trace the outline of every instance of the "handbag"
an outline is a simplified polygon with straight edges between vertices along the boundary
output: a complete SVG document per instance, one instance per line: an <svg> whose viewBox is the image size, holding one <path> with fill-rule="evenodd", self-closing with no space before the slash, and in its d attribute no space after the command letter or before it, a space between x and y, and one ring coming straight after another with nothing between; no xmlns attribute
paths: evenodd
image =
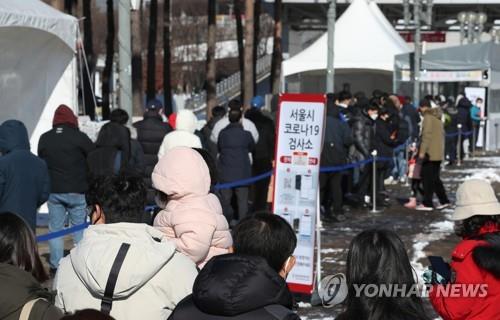
<svg viewBox="0 0 500 320"><path fill-rule="evenodd" d="M27 302L23 307L20 314L19 320L29 320L30 315L34 305L40 300L45 300L42 298L36 298L38 299L34 299Z"/></svg>

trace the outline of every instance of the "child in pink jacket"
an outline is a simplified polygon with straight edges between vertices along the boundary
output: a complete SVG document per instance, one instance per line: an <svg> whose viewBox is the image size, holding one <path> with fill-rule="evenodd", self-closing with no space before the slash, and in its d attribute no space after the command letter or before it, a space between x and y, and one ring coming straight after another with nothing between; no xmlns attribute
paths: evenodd
<svg viewBox="0 0 500 320"><path fill-rule="evenodd" d="M227 221L223 215L221 205L217 197L209 192L211 182L209 168L201 155L195 150L185 147L177 147L168 151L159 161L152 174L153 185L159 192L159 204L163 210L159 212L154 221L154 225L174 241L178 250L190 257L201 269L213 256L227 253L232 243L232 239Z"/></svg>

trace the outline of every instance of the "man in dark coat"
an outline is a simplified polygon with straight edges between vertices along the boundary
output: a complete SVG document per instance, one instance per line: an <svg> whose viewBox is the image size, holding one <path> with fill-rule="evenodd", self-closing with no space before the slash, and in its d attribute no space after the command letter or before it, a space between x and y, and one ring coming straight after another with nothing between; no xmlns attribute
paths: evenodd
<svg viewBox="0 0 500 320"><path fill-rule="evenodd" d="M255 143L251 133L245 130L241 122L242 116L241 110L237 109L232 109L229 113L229 118L230 124L220 132L218 142L219 153L218 168L220 181L223 183L233 182L250 178L251 176L251 166L249 154L254 150ZM240 220L248 214L248 200L249 186L239 186L232 188L221 189L222 203L224 214L230 224L233 219L233 210L231 204L231 199L235 193L238 205L238 216Z"/></svg>
<svg viewBox="0 0 500 320"><path fill-rule="evenodd" d="M154 204L155 191L152 185L151 176L153 170L158 161L158 157L157 155L165 135L172 131L172 128L165 122L163 122L161 114L163 107L160 101L156 100L152 100L147 105L147 109L144 115L144 119L135 123L134 126L137 130L138 135L137 139L141 145L144 153L144 159L145 165L144 176L146 184L148 188L147 204Z"/></svg>
<svg viewBox="0 0 500 320"><path fill-rule="evenodd" d="M445 136L446 134L445 143L445 154L448 160L448 165L453 166L457 159L458 127L457 129L458 121L458 110L452 101L448 100L445 105L444 112L444 116L445 120L444 122Z"/></svg>
<svg viewBox="0 0 500 320"><path fill-rule="evenodd" d="M253 154L252 175L257 176L272 170L272 162L274 157L275 141L275 123L260 110L264 105L263 97L257 96L252 99L251 104L252 108L246 112L245 117L254 123L259 133L259 139L255 147ZM254 185L254 192L253 211L261 211L267 209L267 198L270 178L259 180Z"/></svg>
<svg viewBox="0 0 500 320"><path fill-rule="evenodd" d="M464 97L459 100L457 107L458 113L457 117L458 125L461 125L462 139L462 144L459 157L464 160L465 155L465 151L464 144L466 140L470 140L472 129L472 121L470 111L472 107L471 101L468 98ZM464 133L469 133L469 135L465 135Z"/></svg>
<svg viewBox="0 0 500 320"><path fill-rule="evenodd" d="M86 208L85 193L88 189L87 180L87 170L86 159L88 154L94 149L94 145L87 135L78 129L78 120L71 109L65 105L61 105L56 109L53 121L53 129L47 132L41 136L38 147L38 155L47 163L51 181L51 193L48 200L49 216L49 232L56 232L64 229L66 218L68 214L71 225L79 225L84 223L86 219ZM50 255L49 261L51 269L57 269L60 260L63 256L64 246L63 238L57 238L49 241ZM75 244L81 240L83 232L81 231L72 234Z"/></svg>
<svg viewBox="0 0 500 320"><path fill-rule="evenodd" d="M222 106L217 106L212 109L212 117L202 129L201 131L202 139L202 145L205 146L207 150L213 159L217 159L218 151L217 144L210 140L210 138L213 129L217 122L223 118L226 113L226 109Z"/></svg>
<svg viewBox="0 0 500 320"><path fill-rule="evenodd" d="M200 272L193 286L193 293L178 303L169 320L187 319L206 320L232 319L239 320L300 320L299 316L292 311L293 299L286 283L285 279L295 264L295 259L292 255L297 241L294 231L286 221L277 215L261 213L243 220L233 231L233 240L234 254L223 255L214 257Z"/></svg>
<svg viewBox="0 0 500 320"><path fill-rule="evenodd" d="M323 148L321 156L321 166L339 166L347 164L348 149L353 144L353 140L351 130L346 122L342 121L340 117L341 109L330 100L328 100L326 123ZM332 173L324 173L320 174L321 201L325 208L325 220L345 221L345 216L343 215L342 172L334 172ZM330 210L333 201L333 217Z"/></svg>
<svg viewBox="0 0 500 320"><path fill-rule="evenodd" d="M2 155L0 158L0 212L12 212L23 218L34 231L36 227L36 216L38 207L48 200L50 192L50 180L47 165L44 161L31 153L27 129L23 123L17 120L9 120L0 125L0 151Z"/></svg>

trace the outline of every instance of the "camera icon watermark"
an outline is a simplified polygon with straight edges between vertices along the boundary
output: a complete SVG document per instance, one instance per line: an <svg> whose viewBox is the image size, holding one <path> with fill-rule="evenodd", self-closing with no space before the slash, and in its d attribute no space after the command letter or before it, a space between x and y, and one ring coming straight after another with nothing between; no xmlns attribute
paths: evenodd
<svg viewBox="0 0 500 320"><path fill-rule="evenodd" d="M331 275L324 277L321 282L319 287L318 294L321 299L322 303L325 308L331 308L342 303L346 298L348 293L348 289L346 277L343 273L338 273L340 274Z"/></svg>

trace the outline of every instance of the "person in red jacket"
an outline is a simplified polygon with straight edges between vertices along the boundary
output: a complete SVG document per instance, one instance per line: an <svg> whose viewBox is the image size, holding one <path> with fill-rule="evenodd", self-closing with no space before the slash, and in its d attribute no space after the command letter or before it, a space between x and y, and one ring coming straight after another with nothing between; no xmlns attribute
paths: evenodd
<svg viewBox="0 0 500 320"><path fill-rule="evenodd" d="M434 284L429 293L430 300L434 308L444 320L489 320L500 319L500 205L490 184L486 180L473 179L464 182L457 190L457 207L451 219L456 221L455 229L457 234L464 239L456 247L452 254L450 281L436 281L444 284Z"/></svg>

